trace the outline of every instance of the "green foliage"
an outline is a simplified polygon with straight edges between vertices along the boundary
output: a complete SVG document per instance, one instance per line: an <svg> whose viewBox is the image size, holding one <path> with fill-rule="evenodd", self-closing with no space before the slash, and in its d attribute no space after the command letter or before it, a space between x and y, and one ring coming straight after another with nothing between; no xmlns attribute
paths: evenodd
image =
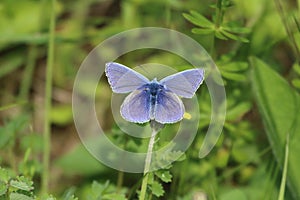
<svg viewBox="0 0 300 200"><path fill-rule="evenodd" d="M238 23L231 21L227 22L223 20L224 18L225 11L232 6L231 2L228 0L218 0L217 4L212 5L213 8L216 9L215 15L212 16L212 21L211 21L201 14L195 11L190 11L190 14L184 13L183 15L188 21L201 28L193 28L192 31L193 33L203 35L212 34L217 38L222 40L226 40L230 39L243 42L249 42L249 40L241 35L249 33L250 31L249 29L239 25Z"/></svg>
<svg viewBox="0 0 300 200"><path fill-rule="evenodd" d="M56 12L55 45L52 96L47 98L53 102L49 121L52 127L51 138L52 143L50 168L51 186L50 194L41 195L41 173L43 169L41 163L44 145L42 135L44 104L45 62L46 64L49 37L50 1L25 0L21 1L5 0L0 2L0 85L0 200L13 199L61 200L96 199L112 200L137 199L143 175L139 174L129 174L113 170L99 163L78 141L72 121L72 87L78 68L91 49L109 37L130 28L156 26L174 29L188 35L197 41L209 52L222 76L226 91L226 101L218 103L226 105L226 119L222 134L212 152L205 158L199 160L198 155L213 113L210 94L204 84L197 93L200 110L200 119L197 136L189 149L185 152L170 149L162 155L154 155L151 165L162 169L149 173L149 184L147 190L147 199L174 199L178 200L197 199L278 199L278 197L290 200L298 198L300 185L299 160L299 111L300 71L299 62L300 32L299 3L280 0L255 0L171 1L146 0L106 1L89 0L85 1L57 1L55 8ZM99 122L110 140L118 147L133 152L147 152L148 140L128 136L114 124L110 111L110 89L105 79L101 79L95 95L96 109ZM161 51L151 50L139 50L134 52L130 52L118 58L119 62L133 66L145 63L162 63L172 67L179 71L193 67L181 58ZM175 135L178 125L168 125L159 134L154 146L155 150L163 149ZM84 96L91 89L89 80L81 84L80 90ZM289 151L285 151L287 134L290 135ZM207 68L206 77L214 73ZM214 78L216 82L222 85L221 80ZM105 52L109 57L111 53L109 49ZM168 163L174 159L181 162Z"/></svg>
<svg viewBox="0 0 300 200"><path fill-rule="evenodd" d="M33 193L32 192L34 188L33 186L33 182L28 178L23 176L15 176L7 170L3 168L0 168L0 199L3 198L8 197L11 199L34 199Z"/></svg>
<svg viewBox="0 0 300 200"><path fill-rule="evenodd" d="M84 199L96 200L100 199L107 200L126 200L126 198L124 194L120 194L116 193L116 188L108 181L102 184L96 181L94 181L91 186L85 189L82 193L82 194L81 198Z"/></svg>
<svg viewBox="0 0 300 200"><path fill-rule="evenodd" d="M253 76L254 89L256 96L259 108L263 118L269 140L276 159L281 167L283 166L284 154L283 150L285 146L286 136L288 134L290 135L289 156L289 162L288 175L290 184L289 185L294 197L299 196L299 192L298 188L300 187L300 177L298 171L298 167L300 163L300 158L296 155L299 150L299 143L300 139L298 134L300 127L299 119L300 98L297 92L292 89L288 83L268 66L260 60L254 57L250 59L253 67L252 77Z"/></svg>

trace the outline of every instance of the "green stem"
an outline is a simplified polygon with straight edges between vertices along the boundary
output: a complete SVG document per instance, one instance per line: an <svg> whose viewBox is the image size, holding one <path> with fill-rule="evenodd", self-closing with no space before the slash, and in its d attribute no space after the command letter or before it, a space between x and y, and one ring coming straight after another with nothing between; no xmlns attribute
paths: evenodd
<svg viewBox="0 0 300 200"><path fill-rule="evenodd" d="M285 189L286 185L287 172L288 164L289 148L289 134L288 132L287 136L285 148L285 155L283 171L281 183L280 188L279 196L278 200L284 200Z"/></svg>
<svg viewBox="0 0 300 200"><path fill-rule="evenodd" d="M51 15L49 29L49 39L48 43L47 62L46 76L45 93L45 104L44 121L45 119L44 126L44 130L43 141L44 145L43 152L43 162L42 185L42 194L44 194L48 193L49 181L49 174L50 152L50 148L51 140L50 136L51 130L50 113L51 109L52 83L53 65L54 61L54 57L55 27L55 5L56 1L55 0L51 0Z"/></svg>
<svg viewBox="0 0 300 200"><path fill-rule="evenodd" d="M274 0L276 6L279 14L281 18L283 24L287 33L287 35L291 44L293 50L296 58L298 62L298 60L300 56L300 51L297 45L297 43L293 33L292 29L289 25L287 18L285 14L285 11L280 1L281 0Z"/></svg>
<svg viewBox="0 0 300 200"><path fill-rule="evenodd" d="M32 80L33 71L35 66L35 62L37 57L37 47L32 45L33 46L29 46L28 59L24 73L19 96L19 100L23 100L27 102L28 100L29 92Z"/></svg>
<svg viewBox="0 0 300 200"><path fill-rule="evenodd" d="M153 146L154 146L155 137L158 131L157 129L153 128L152 129L151 137L149 141L147 154L145 162L144 173L143 181L142 182L141 191L140 195L139 200L145 200L146 193L148 181L149 175L149 171L151 162Z"/></svg>
<svg viewBox="0 0 300 200"><path fill-rule="evenodd" d="M222 5L222 0L217 0L217 4L216 17L216 22L215 24L216 28L219 28L221 24L223 16Z"/></svg>
<svg viewBox="0 0 300 200"><path fill-rule="evenodd" d="M123 171L119 171L118 174L117 187L117 191L120 192L121 191L124 178L124 172Z"/></svg>

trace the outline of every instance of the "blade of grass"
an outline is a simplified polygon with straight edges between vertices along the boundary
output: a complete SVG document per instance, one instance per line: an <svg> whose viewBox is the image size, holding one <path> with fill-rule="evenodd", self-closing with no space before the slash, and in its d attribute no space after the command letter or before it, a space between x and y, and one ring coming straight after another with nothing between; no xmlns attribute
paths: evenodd
<svg viewBox="0 0 300 200"><path fill-rule="evenodd" d="M285 153L284 164L282 177L281 182L279 195L278 200L284 200L285 188L286 188L287 172L288 164L289 148L289 132L287 135L285 149Z"/></svg>
<svg viewBox="0 0 300 200"><path fill-rule="evenodd" d="M29 92L32 81L33 71L35 66L35 62L37 57L37 47L33 45L31 46L29 46L28 59L25 69L22 82L20 91L19 96L19 100L29 101L28 100Z"/></svg>
<svg viewBox="0 0 300 200"><path fill-rule="evenodd" d="M0 107L0 111L2 111L15 107L19 106L26 103L25 101L21 101L19 102L7 105Z"/></svg>
<svg viewBox="0 0 300 200"><path fill-rule="evenodd" d="M50 134L51 130L50 113L51 107L52 85L52 77L53 69L54 55L55 23L55 6L56 0L51 0L51 15L49 29L49 35L50 35L48 43L47 62L46 76L45 93L45 104L44 121L45 119L44 126L44 131L43 140L44 144L43 153L43 163L42 184L42 194L46 194L48 192L49 180L49 174L50 152Z"/></svg>

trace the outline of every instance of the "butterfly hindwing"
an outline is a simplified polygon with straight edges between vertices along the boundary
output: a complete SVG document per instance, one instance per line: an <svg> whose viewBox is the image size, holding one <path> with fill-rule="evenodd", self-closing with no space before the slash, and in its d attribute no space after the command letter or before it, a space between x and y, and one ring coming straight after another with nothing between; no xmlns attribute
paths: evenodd
<svg viewBox="0 0 300 200"><path fill-rule="evenodd" d="M144 123L149 121L150 119L150 112L151 108L150 99L150 94L146 92L143 90L135 90L126 97L121 106L121 110L120 111L123 118L128 121L138 123Z"/></svg>
<svg viewBox="0 0 300 200"><path fill-rule="evenodd" d="M192 98L196 91L204 80L204 70L202 69L196 68L198 69L193 69L187 70L168 76L161 80L159 82L165 86L165 87L179 96L187 98Z"/></svg>
<svg viewBox="0 0 300 200"><path fill-rule="evenodd" d="M109 84L110 84L113 91L113 92L118 93L126 93L131 92L135 90L141 86L149 82L149 80L145 77L139 73L121 64L113 62L108 62L110 63L106 63L105 73L108 78Z"/></svg>
<svg viewBox="0 0 300 200"><path fill-rule="evenodd" d="M157 100L155 105L154 114L155 121L159 122L163 124L168 123L174 123L180 121L183 117L185 109L182 101L177 95L171 92L163 91L164 92L160 92L157 96Z"/></svg>

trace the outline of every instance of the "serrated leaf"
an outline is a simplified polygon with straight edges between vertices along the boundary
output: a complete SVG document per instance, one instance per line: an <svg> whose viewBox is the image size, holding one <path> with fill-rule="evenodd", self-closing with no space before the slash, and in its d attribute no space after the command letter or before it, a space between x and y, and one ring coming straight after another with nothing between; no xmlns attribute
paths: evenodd
<svg viewBox="0 0 300 200"><path fill-rule="evenodd" d="M161 184L162 183L160 183L156 181L152 183L151 186L151 190L153 194L157 197L163 196L164 192L165 192Z"/></svg>
<svg viewBox="0 0 300 200"><path fill-rule="evenodd" d="M26 191L30 191L34 189L32 186L33 182L26 179L27 178L22 177L18 177L18 180L12 180L9 182L10 186L18 189Z"/></svg>
<svg viewBox="0 0 300 200"><path fill-rule="evenodd" d="M192 31L192 33L197 34L205 35L210 34L214 32L214 29L210 29L200 28L193 28Z"/></svg>
<svg viewBox="0 0 300 200"><path fill-rule="evenodd" d="M159 170L155 172L155 175L160 178L163 182L167 183L172 181L172 176L169 171L163 170Z"/></svg>
<svg viewBox="0 0 300 200"><path fill-rule="evenodd" d="M194 11L190 11L191 14L183 13L184 18L185 18L189 21L195 25L202 27L209 28L213 27L214 25L213 23L200 14Z"/></svg>
<svg viewBox="0 0 300 200"><path fill-rule="evenodd" d="M7 184L1 181L0 182L0 196L5 194L7 192L8 188Z"/></svg>
<svg viewBox="0 0 300 200"><path fill-rule="evenodd" d="M34 198L32 197L30 197L26 195L18 193L11 193L10 196L10 200L34 200Z"/></svg>
<svg viewBox="0 0 300 200"><path fill-rule="evenodd" d="M7 170L3 168L0 168L0 181L2 181L6 183L9 181L10 177Z"/></svg>

